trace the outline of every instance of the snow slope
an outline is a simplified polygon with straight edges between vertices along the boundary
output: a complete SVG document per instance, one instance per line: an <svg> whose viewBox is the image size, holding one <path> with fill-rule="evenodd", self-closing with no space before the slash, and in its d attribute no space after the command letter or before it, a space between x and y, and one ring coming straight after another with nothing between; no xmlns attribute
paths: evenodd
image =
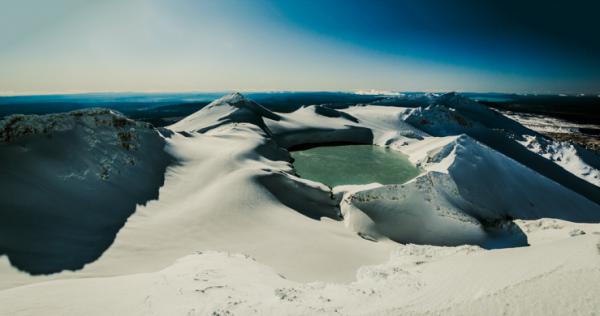
<svg viewBox="0 0 600 316"><path fill-rule="evenodd" d="M520 221L519 225L527 230L532 243L530 247L488 251L472 246L447 247L399 245L393 250L389 259L382 264L363 267L357 271L356 281L344 284L323 282L301 283L285 279L273 269L246 255L217 252L200 252L183 257L168 267L155 272L105 278L88 278L47 282L11 289L0 292L0 314L15 315L46 314L77 315L85 314L170 315L437 315L518 315L591 315L600 309L600 302L597 298L600 271L597 264L600 259L600 226L596 224L583 225L548 219L535 221ZM575 230L585 234L572 234Z"/></svg>
<svg viewBox="0 0 600 316"><path fill-rule="evenodd" d="M0 254L6 254L15 267L34 274L58 272L65 269L80 269L83 265L96 259L109 246L129 215L135 210L136 204L143 204L158 197L158 188L163 184L165 167L170 163L170 158L163 149L165 143L159 132L147 124L130 120L118 113L109 110L93 109L61 114L38 116L11 116L0 122L0 226Z"/></svg>
<svg viewBox="0 0 600 316"><path fill-rule="evenodd" d="M0 257L0 314L113 314L354 314L469 314L492 313L565 314L577 307L582 313L597 310L598 304L591 293L598 292L598 225L572 222L600 223L597 187L518 143L530 130L511 120L452 95L430 97L437 105L415 109L368 105L335 110L317 104L286 114L275 113L236 93L218 100L161 132L128 120L128 128L144 130L157 147L135 143L137 159L174 159L177 163L163 166L164 182L155 200L136 201L131 190L119 197L139 204L103 255L78 271L36 277L17 270ZM417 178L398 185L341 186L334 188L296 176L287 149L332 143L371 143L403 152L423 171ZM99 138L94 143L116 157L131 150L113 142L122 124L87 128L95 113L86 113L80 118L72 113L61 116L77 122L72 129ZM141 185L154 190L161 186L135 173L120 179L115 174L85 180L95 186L118 178L116 185ZM30 165L38 165L42 155L35 154L30 164L14 164L15 179ZM101 204L109 194L88 195L87 205ZM69 143L80 138L58 133L53 138ZM89 147L79 145L60 152L78 153ZM56 178L59 168L48 168L48 181ZM102 218L122 221L131 211L122 217L104 213ZM41 201L29 210L38 211L48 204ZM102 154L93 154L88 161L102 161ZM32 140L23 137L21 146L31 146ZM18 147L11 142L0 149ZM102 111L108 118L118 114ZM153 166L143 170L162 170Z"/></svg>
<svg viewBox="0 0 600 316"><path fill-rule="evenodd" d="M510 223L512 218L533 219L545 217L561 218L581 222L600 222L600 206L591 201L507 157L496 152L465 135L438 139L424 147L422 142L406 146L403 150L427 172L407 183L398 185L387 185L355 192L346 196L341 209L347 213L364 212L372 224L351 222L354 216L348 216L349 226L364 227L358 231L374 240L384 236L399 242L442 245L477 244L488 247L525 245L526 241L523 234ZM483 185L481 179L494 179Z"/></svg>
<svg viewBox="0 0 600 316"><path fill-rule="evenodd" d="M594 153L578 146L573 149L577 151L576 157L568 152L573 150L557 142L550 140L503 115L472 100L453 93L430 99L432 105L411 110L405 117L406 121L416 127L434 136L442 136L466 134L509 157L516 160L543 175L550 178L600 204L600 187L598 187L598 175L596 170L600 169L600 158ZM532 137L536 139L536 146L530 145ZM557 151L559 156L546 154ZM560 156L569 157L561 160Z"/></svg>
<svg viewBox="0 0 600 316"><path fill-rule="evenodd" d="M237 92L232 94L225 96L209 104L205 107L193 114L170 126L169 128L175 131L198 132L204 132L219 126L231 123L250 123L258 126L265 130L263 118L269 118L275 120L279 120L280 116L263 107L255 102L247 99Z"/></svg>
<svg viewBox="0 0 600 316"><path fill-rule="evenodd" d="M326 219L319 221L302 214L320 208L324 215L335 217L339 210L328 189L320 184L298 179L292 182L291 166L287 160L276 160L281 154L288 155L265 137L265 133L255 125L243 123L222 126L202 134L193 132L186 136L176 133L166 140L170 152L179 163L169 167L165 176L165 183L159 193L159 199L137 208L117 237L113 244L100 258L77 273L66 273L39 278L32 278L24 274L15 274L6 267L0 268L0 287L7 287L46 279L116 275L154 271L169 265L176 259L199 249L216 249L234 252L247 252L291 278L299 280L320 280L339 281L352 279L356 270L362 265L380 262L388 256L390 245L385 243L374 244L358 237L339 223ZM312 199L313 203L297 203ZM298 207L293 209L285 205Z"/></svg>
<svg viewBox="0 0 600 316"><path fill-rule="evenodd" d="M557 164L577 176L599 187L600 187L600 160L597 155L575 144L564 141L557 141L538 136L523 135L524 140L518 142L529 150Z"/></svg>

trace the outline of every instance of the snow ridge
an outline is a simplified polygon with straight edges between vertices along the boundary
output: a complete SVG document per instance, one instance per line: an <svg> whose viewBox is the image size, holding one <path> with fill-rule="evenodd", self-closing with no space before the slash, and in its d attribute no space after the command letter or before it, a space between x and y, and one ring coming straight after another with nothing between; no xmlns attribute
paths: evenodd
<svg viewBox="0 0 600 316"><path fill-rule="evenodd" d="M236 93L216 101L163 131L125 119L122 125L119 114L108 112L29 117L0 123L5 140L0 146L0 188L0 226L0 250L8 256L0 258L0 314L107 314L346 314L545 314L592 313L598 309L597 293L600 276L597 269L600 210L596 186L521 144L533 132L515 122L456 94L425 96L432 103L418 109L368 105L336 110L313 104L291 113L275 113ZM422 174L405 183L330 187L296 176L287 150L302 145L322 145L334 142L374 144L400 151L421 168ZM84 268L80 271L36 277L16 270L10 264L32 274ZM111 168L106 178L95 173L107 160ZM568 148L561 147L551 154L568 152ZM569 153L586 161L577 150ZM38 262L53 263L49 268ZM130 165L124 157L135 159Z"/></svg>
<svg viewBox="0 0 600 316"><path fill-rule="evenodd" d="M95 260L112 242L116 233L136 207L158 197L158 188L163 184L165 168L172 160L164 150L166 144L158 131L148 124L131 120L117 112L104 109L91 109L51 115L18 115L8 117L0 122L0 209L0 237L0 254L6 254L14 266L34 274L59 272L65 269L80 269L85 263Z"/></svg>

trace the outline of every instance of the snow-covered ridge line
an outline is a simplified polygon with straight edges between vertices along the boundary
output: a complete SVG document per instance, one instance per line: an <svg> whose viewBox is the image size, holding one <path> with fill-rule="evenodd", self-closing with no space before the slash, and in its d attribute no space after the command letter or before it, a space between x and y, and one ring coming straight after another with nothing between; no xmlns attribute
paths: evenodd
<svg viewBox="0 0 600 316"><path fill-rule="evenodd" d="M596 202L600 204L600 191L597 185L593 170L600 170L600 160L596 153L577 147L577 155L581 162L577 167L559 159L553 160L539 153L546 151L551 151L552 141L505 116L465 97L455 94L448 94L432 100L430 106L413 109L403 118L408 122L434 136L443 136L456 135L464 133L509 157L516 160L543 175L554 180ZM527 137L534 137L541 140L542 149L536 152L522 145Z"/></svg>
<svg viewBox="0 0 600 316"><path fill-rule="evenodd" d="M83 270L36 277L14 270L5 259L0 261L0 297L0 313L36 313L42 309L51 313L91 311L105 314L107 306L117 313L139 314L232 313L362 314L435 313L461 314L511 299L517 311L532 307L525 299L532 290L553 289L571 300L558 302L552 294L543 297L553 312L576 306L590 312L597 308L597 300L574 303L576 297L585 299L597 290L597 224L574 224L545 217L597 223L600 219L600 205L588 197L598 191L571 180L579 178L554 163L523 148L515 136L531 133L524 126L451 95L432 97L432 106L416 109L366 105L337 110L311 105L290 113L275 113L236 93L219 100L168 128L175 132L163 139L155 129L136 128L136 145L131 151L120 145L116 126L76 127L49 137L37 133L0 144L0 165L11 165L11 173L2 170L0 203L33 189L34 194L52 193L54 199L41 195L34 204L21 204L17 213L39 212L52 202L71 201L74 205L55 205L54 211L71 220L64 227L92 233L96 227L76 227L87 221L104 224L109 217L124 226L113 240L108 238L101 249L86 258ZM296 177L287 148L305 144L320 145L332 142L370 143L401 151L422 168L422 174L406 183L383 186L379 184L330 188L320 183ZM107 161L114 167L106 180L93 176L89 171ZM475 244L489 249L531 245L491 252L475 246L437 247L431 245ZM120 198L128 202L118 215L106 213ZM121 154L135 155L135 166L119 164ZM97 241L87 240L68 251L76 254ZM37 193L38 186L22 180L34 178L45 186ZM136 201L131 197L144 189L151 193ZM8 253L12 264L17 266L20 253ZM75 302L63 298L78 293L85 297ZM31 253L39 254L53 246L38 249L33 241ZM210 249L219 251L187 257L191 253ZM246 253L258 262L244 257L227 253ZM108 294L94 295L98 285ZM515 311L503 305L493 311ZM29 306L32 295L40 304ZM76 201L67 189L76 189ZM396 242L426 244L404 246ZM393 248L396 254L384 264ZM133 293L134 299L124 299L126 293ZM174 157L178 164L163 163ZM5 249L19 249L19 245L10 245ZM533 168L541 160L544 168ZM57 153L78 154L66 157Z"/></svg>
<svg viewBox="0 0 600 316"><path fill-rule="evenodd" d="M135 121L130 119L118 112L113 110L100 108L93 108L64 113L43 115L12 115L0 120L0 141L7 143L12 142L23 136L41 134L50 134L56 132L66 131L74 128L77 123L87 128L104 127L124 128L133 127L140 127L150 128L151 124Z"/></svg>
<svg viewBox="0 0 600 316"><path fill-rule="evenodd" d="M575 144L568 142L551 140L538 136L523 135L524 140L518 142L531 151L559 165L580 178L600 187L600 158L592 152L586 150Z"/></svg>
<svg viewBox="0 0 600 316"><path fill-rule="evenodd" d="M104 109L88 109L71 112L46 115L12 115L0 122L0 217L4 219L0 223L0 254L6 254L14 266L33 274L53 273L68 269L80 269L83 265L96 259L112 242L116 233L136 207L158 197L158 188L163 184L165 168L173 159L164 151L165 141L158 131L149 124L132 120L115 111Z"/></svg>
<svg viewBox="0 0 600 316"><path fill-rule="evenodd" d="M449 144L429 150L424 161L419 161L425 168L425 174L407 185L417 184L418 190L411 191L403 187L389 186L393 195L387 199L389 214L377 215L358 205L366 200L355 198L364 193L357 191L344 199L352 204L349 209L367 212L367 218L380 218L369 224L352 222L346 224L357 229L361 236L371 239L391 238L397 241L440 244L452 244L473 243L492 247L527 244L520 232L505 219L516 218L533 219L548 216L581 221L600 220L600 206L544 177L520 163L528 160L514 161L519 155L506 156L464 134L466 132L476 137L489 126L502 126L509 135L526 132L526 128L481 105L454 94L449 94L436 98L433 106L411 110L375 107L384 116L373 116L368 107L357 107L339 111L320 106L303 107L292 113L276 115L237 94L214 101L211 105L192 116L195 121L185 119L185 128L210 134L211 130L218 131L224 121L236 124L247 122L258 126L280 146L286 148L307 144L326 144L332 142L372 143L388 146L411 155L419 153L411 151L411 145L432 137L405 123L405 121L434 135L462 135ZM427 210L442 210L422 222L433 224L434 218L445 219L452 212L454 218L471 218L463 222L474 223L480 237L465 233L464 228L442 226L428 230L432 236L425 238L420 237L418 232L409 233L409 225L400 225L407 222L403 216L419 218ZM474 174L484 174L495 181L493 190L481 190L481 180ZM424 187L436 191L443 190L440 196L429 196L423 191ZM510 203L497 203L494 196L505 196ZM528 192L513 189L529 182ZM376 198L375 209L382 210L381 198ZM511 241L490 240L502 235ZM412 199L425 200L416 206ZM496 141L515 142L508 138ZM570 205L560 202L564 200L572 201ZM372 227L363 231L356 227ZM445 176L443 181L431 181ZM354 214L353 218L367 219ZM448 202L437 202L447 199L452 196ZM449 175L437 175L439 171ZM558 198L548 200L549 195ZM178 124L174 127L181 128L183 124ZM401 215L408 210L410 214ZM477 116L483 121L476 121ZM447 237L454 234L454 239ZM509 147L508 154L513 153Z"/></svg>

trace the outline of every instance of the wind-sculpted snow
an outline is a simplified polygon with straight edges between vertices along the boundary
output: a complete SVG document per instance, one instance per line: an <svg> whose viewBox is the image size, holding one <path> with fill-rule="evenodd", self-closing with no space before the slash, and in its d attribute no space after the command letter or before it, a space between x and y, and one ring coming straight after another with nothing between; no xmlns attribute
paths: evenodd
<svg viewBox="0 0 600 316"><path fill-rule="evenodd" d="M529 138L534 137L541 139L544 137L506 117L467 98L454 94L440 96L432 100L432 105L411 110L405 117L405 121L433 136L442 136L466 134L478 141L532 169L542 175L549 178L597 203L600 203L600 187L595 185L595 172L600 166L600 159L597 155L582 148L578 149L579 153L577 166L570 165L564 161L554 160L548 155L543 154L552 150L553 142L544 140L538 143L541 147L537 150L524 146Z"/></svg>
<svg viewBox="0 0 600 316"><path fill-rule="evenodd" d="M57 236L87 237L76 251L92 261L106 248L135 205L155 197L164 178L158 198L136 208L103 256L76 272L33 277L13 270L0 257L0 261L0 314L27 313L208 314L463 314L467 311L488 312L486 305L496 306L492 313L570 313L574 307L587 312L597 310L598 272L598 225L569 222L600 222L599 188L550 159L529 149L521 142L534 133L508 118L454 94L423 96L433 104L421 108L363 105L337 110L321 105L304 106L291 113L275 113L236 93L220 99L161 132L110 112L75 113L59 115L59 124L45 117L22 117L33 129L14 121L3 121L1 152L2 180L2 206L21 205L21 217L0 223L1 242L12 241L6 252L12 261L26 243L41 259ZM297 177L288 150L335 143L372 144L403 152L421 173L406 183L329 186ZM98 226L111 231L111 239L96 243ZM540 295L549 304L533 309L533 303ZM31 234L23 240L12 238L25 230ZM170 155L179 162L165 169ZM29 262L37 264L53 262L47 259ZM103 162L109 162L108 173L102 170ZM594 164L588 164L591 173L598 171ZM135 159L135 165L126 164L128 157ZM80 234L75 227L95 234ZM33 212L44 218L36 223ZM219 251L192 255L201 250ZM65 221L62 226L45 224ZM497 305L510 300L511 306Z"/></svg>
<svg viewBox="0 0 600 316"><path fill-rule="evenodd" d="M86 263L93 261L111 244L117 232L137 206L158 197L158 188L163 184L164 172L169 160L164 148L165 144L158 132L146 124L133 121L115 112L100 109L78 111L65 114L38 116L10 116L0 123L0 254L6 254L14 266L34 274L58 272L65 269L79 269Z"/></svg>
<svg viewBox="0 0 600 316"><path fill-rule="evenodd" d="M600 157L594 153L583 148L575 144L563 141L550 140L542 136L523 135L524 140L518 142L524 146L529 150L540 155L545 158L552 161L575 175L599 187L600 187Z"/></svg>
<svg viewBox="0 0 600 316"><path fill-rule="evenodd" d="M463 209L470 207L467 202L461 199L453 182L444 174L433 172L419 177L414 180L404 184L394 185L387 185L357 192L347 197L343 204L343 208L348 224L354 227L363 237L373 240L388 238L403 243L437 244L441 245L480 244L487 238L482 226L476 219L466 214ZM367 225L353 220L357 216L351 212L364 212L373 224Z"/></svg>
<svg viewBox="0 0 600 316"><path fill-rule="evenodd" d="M272 173L258 178L257 181L266 188L283 204L309 217L317 220L323 217L327 217L338 220L342 218L339 209L339 199L333 196L327 186L308 180L303 179L284 173ZM290 192L297 192L297 194L290 194Z"/></svg>
<svg viewBox="0 0 600 316"><path fill-rule="evenodd" d="M235 93L212 102L202 109L195 113L170 126L170 129L177 131L198 132L205 132L222 125L233 123L250 123L258 126L268 133L264 123L265 118L271 119L276 121L280 119L280 116L263 107L255 102L247 99L239 93Z"/></svg>
<svg viewBox="0 0 600 316"><path fill-rule="evenodd" d="M360 267L353 282L343 283L316 282L304 283L284 278L273 268L248 255L209 251L192 253L159 271L117 277L54 281L0 291L0 313L9 315L48 314L74 315L93 314L246 315L493 315L557 315L572 314L593 315L600 307L597 294L600 271L597 267L598 236L591 234L598 231L598 225L585 226L544 219L540 221L519 223L532 234L533 240L542 239L531 246L498 251L487 251L475 246L443 247L415 245L398 245L384 263ZM577 229L586 229L588 234L570 237L568 232ZM31 298L36 298L36 304L31 303Z"/></svg>
<svg viewBox="0 0 600 316"><path fill-rule="evenodd" d="M267 125L272 133L274 138L281 147L293 149L309 148L307 147L339 143L370 144L373 142L373 134L372 130L360 124L358 120L350 114L321 106L315 106L313 105L300 108L294 112L288 114L281 120L277 121L271 120L267 120Z"/></svg>
<svg viewBox="0 0 600 316"><path fill-rule="evenodd" d="M449 166L448 171L456 183L461 195L474 204L479 212L472 216L485 217L531 219L546 217L558 218L578 222L600 222L600 206L579 194L568 189L560 184L541 175L512 159L496 152L466 136L461 136L456 141L454 155L454 162ZM481 179L490 179L482 186ZM478 176L473 180L473 174Z"/></svg>
<svg viewBox="0 0 600 316"><path fill-rule="evenodd" d="M509 220L469 215L468 211L478 212L477 207L461 196L450 176L446 174L435 172L431 172L402 185L388 185L355 193L342 203L342 208L347 219L348 224L356 229L363 237L374 240L388 238L401 243L431 244L453 246L467 244L476 244L488 248L497 248L521 246L527 245L527 239L520 229ZM372 224L366 226L364 217L354 221L357 216L351 212L364 212Z"/></svg>
<svg viewBox="0 0 600 316"><path fill-rule="evenodd" d="M469 243L490 247L526 245L526 237L509 221L514 218L534 219L548 216L578 221L600 221L600 208L597 204L524 166L509 156L520 157L518 151L529 152L511 138L531 131L519 124L483 106L455 94L440 95L430 97L434 105L411 110L399 108L359 106L339 111L320 106L305 106L292 113L271 118L269 112L252 110L254 117L239 122L254 122L281 147L294 148L339 142L372 143L386 145L414 156L419 155L418 145L430 135L453 135L466 133L490 142L489 132L500 144L493 144L509 153L508 157L466 136L454 137L429 149L425 156L412 159L425 169L423 175L406 184L391 185L350 193L342 203L342 209L347 208L346 217L352 211L364 212L367 216L350 216L361 219L353 222L347 219L347 224L352 227L369 227L373 229L356 229L361 236L368 239L390 238L396 241L450 245ZM261 177L259 182L266 187L284 204L310 217L328 216L335 218L335 200L330 200L314 186L308 186L306 181L275 172L271 175ZM259 106L237 95L212 102L213 109L235 102L239 104L251 104L251 110ZM495 179L483 186L484 179ZM301 187L312 187L312 194ZM584 182L581 191L588 193ZM566 177L577 178L568 172ZM288 193L297 191L298 197ZM564 171L552 164L558 172ZM536 161L543 158L533 155ZM201 130L194 125L191 130ZM363 131L368 131L367 138ZM365 220L371 224L361 223Z"/></svg>
<svg viewBox="0 0 600 316"><path fill-rule="evenodd" d="M370 129L356 125L357 120L350 115L321 105L304 107L288 115L277 114L246 98L237 92L214 101L199 111L168 127L176 131L204 133L227 124L249 123L260 127L267 135L272 137L282 148L290 148L296 145L306 145L311 144L315 145L340 142L371 144L373 136Z"/></svg>
<svg viewBox="0 0 600 316"><path fill-rule="evenodd" d="M348 224L370 239L385 237L401 242L444 245L477 244L486 247L502 247L524 245L528 242L523 233L510 222L512 218L531 219L551 217L583 222L600 222L600 206L551 180L542 176L513 160L464 135L441 141L425 149L426 154L419 157L419 152L424 150L415 144L406 148L427 172L423 175L405 184L383 186L359 191L348 195L341 204ZM367 216L358 216L356 212L364 212Z"/></svg>
<svg viewBox="0 0 600 316"><path fill-rule="evenodd" d="M381 106L369 105L367 106L356 106L343 110L347 113L358 119L361 125L371 130L373 134L373 143L382 146L388 146L398 148L413 142L420 141L429 136L427 133L412 126L404 121L404 117L410 110L405 108L385 107Z"/></svg>

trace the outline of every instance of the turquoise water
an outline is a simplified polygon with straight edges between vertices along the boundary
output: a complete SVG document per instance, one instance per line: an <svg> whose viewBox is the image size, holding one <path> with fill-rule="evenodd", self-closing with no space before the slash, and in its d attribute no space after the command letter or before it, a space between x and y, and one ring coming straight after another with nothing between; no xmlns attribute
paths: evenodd
<svg viewBox="0 0 600 316"><path fill-rule="evenodd" d="M366 184L376 182L383 184L401 184L419 175L419 170L408 160L406 156L398 152L378 146L368 145L349 145L345 146L318 147L306 150L290 152L295 161L293 164L298 174L303 178L323 183L331 187L350 184Z"/></svg>

